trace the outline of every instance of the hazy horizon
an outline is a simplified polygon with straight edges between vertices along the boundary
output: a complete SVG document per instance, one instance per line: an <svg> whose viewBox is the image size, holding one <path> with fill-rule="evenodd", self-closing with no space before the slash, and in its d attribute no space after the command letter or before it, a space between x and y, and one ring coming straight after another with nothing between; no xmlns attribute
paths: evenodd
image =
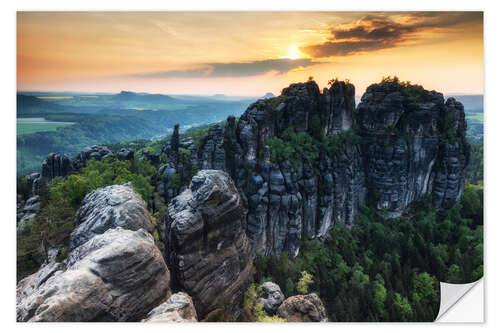
<svg viewBox="0 0 500 333"><path fill-rule="evenodd" d="M124 90L108 92L90 91L68 91L46 90L17 90L18 95L19 94L27 93L32 94L38 93L53 94L68 94L89 95L93 94L98 95L107 95L118 94L125 91L134 93L139 94L157 94L175 96L190 96L211 97L219 95L230 97L241 97L250 98L254 97L259 98L265 95L266 93L260 95L231 95L223 92L219 93L211 94L199 94L189 93L183 94L167 93L155 93L140 91L136 91ZM449 93L442 93L446 96L484 96L484 93L470 93L453 92ZM354 96L361 98L363 94L357 94ZM320 85L320 89L322 88ZM266 92L271 93L273 92Z"/></svg>

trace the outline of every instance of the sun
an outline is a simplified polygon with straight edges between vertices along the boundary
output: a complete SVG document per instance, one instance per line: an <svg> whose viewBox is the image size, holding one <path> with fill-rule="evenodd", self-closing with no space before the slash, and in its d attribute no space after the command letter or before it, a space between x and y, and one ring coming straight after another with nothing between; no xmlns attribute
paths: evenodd
<svg viewBox="0 0 500 333"><path fill-rule="evenodd" d="M287 55L282 57L282 58L293 59L293 60L301 58L302 54L299 49L297 45L291 45L287 50Z"/></svg>

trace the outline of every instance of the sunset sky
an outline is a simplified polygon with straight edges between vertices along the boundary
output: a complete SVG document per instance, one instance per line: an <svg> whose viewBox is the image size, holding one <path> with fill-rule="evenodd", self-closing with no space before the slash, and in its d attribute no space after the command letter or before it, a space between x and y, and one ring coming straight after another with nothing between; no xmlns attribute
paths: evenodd
<svg viewBox="0 0 500 333"><path fill-rule="evenodd" d="M216 94L260 96L268 92L278 94L281 89L293 82L306 81L310 75L324 88L330 78L349 79L356 87L356 94L361 95L369 84L380 81L382 76L393 75L448 94L483 94L483 16L480 12L217 12L17 12L17 89L22 90L107 92L130 91L175 94Z"/></svg>

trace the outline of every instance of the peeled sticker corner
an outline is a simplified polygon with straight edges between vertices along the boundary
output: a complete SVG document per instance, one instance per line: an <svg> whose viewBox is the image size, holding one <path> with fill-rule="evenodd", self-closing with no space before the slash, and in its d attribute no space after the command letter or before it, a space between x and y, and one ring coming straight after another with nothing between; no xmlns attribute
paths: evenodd
<svg viewBox="0 0 500 333"><path fill-rule="evenodd" d="M484 279L482 278L474 282L466 284L455 284L440 282L440 307L439 312L434 322L450 323L465 322L481 323L484 322Z"/></svg>

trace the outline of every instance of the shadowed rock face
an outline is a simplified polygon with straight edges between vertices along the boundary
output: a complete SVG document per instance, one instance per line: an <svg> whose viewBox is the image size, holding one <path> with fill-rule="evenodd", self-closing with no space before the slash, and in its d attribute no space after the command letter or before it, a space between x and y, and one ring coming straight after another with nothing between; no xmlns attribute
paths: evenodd
<svg viewBox="0 0 500 333"><path fill-rule="evenodd" d="M100 160L104 159L104 158L113 156L113 153L105 146L93 146L91 147L86 147L72 160L67 156L63 154L50 153L42 163L42 169L41 176L46 182L50 183L51 180L56 177L65 177L75 171L77 171L85 167L87 161L91 159ZM33 194L36 194L37 189L33 188ZM39 183L38 179L35 185L38 187ZM129 160L130 154L125 156ZM119 157L125 157L123 155L119 154ZM131 158L133 158L133 154L132 152ZM34 174L30 178L36 175ZM37 175L36 178L40 178Z"/></svg>
<svg viewBox="0 0 500 333"><path fill-rule="evenodd" d="M106 230L118 227L130 230L144 229L152 234L154 227L151 222L151 218L145 203L140 196L133 189L130 183L124 185L114 185L99 189L86 195L76 215L75 222L75 228L71 234L69 248L70 251L84 243L96 235L104 233Z"/></svg>
<svg viewBox="0 0 500 333"><path fill-rule="evenodd" d="M230 177L225 172L213 170L204 170L197 173L192 179L190 187L170 201L166 218L166 257L173 276L173 286L186 291L193 299L198 315L202 318L210 312L222 309L229 311L238 316L240 302L251 280L252 263L249 246L245 233L245 225L244 210L240 196Z"/></svg>
<svg viewBox="0 0 500 333"><path fill-rule="evenodd" d="M133 160L134 158L134 151L125 148L121 148L116 155L120 160Z"/></svg>
<svg viewBox="0 0 500 333"><path fill-rule="evenodd" d="M327 135L341 131L349 130L354 124L354 120L353 113L355 109L354 86L351 84L340 81L335 81L329 89L324 89L321 98L322 118L322 122L324 130L324 134Z"/></svg>
<svg viewBox="0 0 500 333"><path fill-rule="evenodd" d="M114 154L105 146L94 146L90 147L85 147L75 158L72 163L73 169L78 170L82 169L86 165L87 161L92 159L97 160L103 160L104 158L114 156Z"/></svg>
<svg viewBox="0 0 500 333"><path fill-rule="evenodd" d="M183 292L179 292L174 294L166 301L149 312L146 318L141 321L144 322L169 322L173 323L184 322L197 322L197 314L190 296Z"/></svg>
<svg viewBox="0 0 500 333"><path fill-rule="evenodd" d="M316 165L305 157L299 159L294 167L287 161L280 163L270 162L270 152L267 142L270 138L281 135L290 125L296 132L309 130L314 119L322 121L320 129L324 134L333 133L350 128L354 109L354 88L351 84L337 83L323 97L314 81L301 84L294 84L283 90L282 96L272 99L260 100L250 105L236 125L233 119L229 119L225 128L209 132L202 142L200 150L204 152L200 157L200 165L203 169L204 156L212 156L210 166L216 166L230 173L241 195L244 204L247 209L247 235L256 254L263 255L278 255L285 250L292 256L297 255L302 234L317 237L323 236L336 223L343 222L349 224L353 222L357 206L363 204L365 199L363 183L364 175L359 147L347 144L333 158L323 154L320 158L320 166ZM211 154L213 143L223 142L217 146L224 148L225 154ZM208 147L205 142L211 143Z"/></svg>
<svg viewBox="0 0 500 333"><path fill-rule="evenodd" d="M53 178L58 177L65 177L73 171L73 167L70 158L65 155L50 153L47 157L42 163L42 172L41 174L45 181L50 182Z"/></svg>
<svg viewBox="0 0 500 333"><path fill-rule="evenodd" d="M465 138L466 123L463 105L451 98L445 102L442 94L434 91L425 91L415 100L404 91L398 90L394 83L387 82L370 86L362 98L356 112L357 119L363 140L362 150L366 175L366 185L369 197L378 209L383 209L388 217L398 217L414 202L426 195L431 194L435 208L450 208L458 201L463 192L466 168L469 160L469 147Z"/></svg>
<svg viewBox="0 0 500 333"><path fill-rule="evenodd" d="M254 254L279 256L283 250L294 256L298 253L301 239L305 234L308 238L323 237L337 223L353 225L359 206L371 204L387 217L398 217L407 211L415 201L430 194L435 208L444 209L452 207L459 199L463 192L466 168L469 160L469 147L465 139L466 124L463 106L452 98L445 101L442 94L422 89L416 99L400 86L391 82L375 84L368 88L357 108L354 101L355 90L353 85L338 81L321 93L315 81L294 84L284 89L281 96L252 103L236 122L231 116L225 125L219 124L210 128L195 152L188 148L197 159L191 159L188 168L223 170L230 174L239 192L246 211L246 233ZM296 132L307 131L312 135L318 130L330 137L338 133L345 135L355 132L358 136L351 140L346 140L332 153L320 152L318 159L310 160L305 154L293 165L289 162L275 163L270 160L271 153L267 142L271 137L279 136L291 126ZM187 170L181 166L172 169L177 173L185 174ZM319 120L319 127L312 125Z"/></svg>
<svg viewBox="0 0 500 333"><path fill-rule="evenodd" d="M312 293L307 295L298 295L287 298L279 307L277 311L278 316L285 319L289 322L327 322L328 320L325 308L320 298L316 294Z"/></svg>
<svg viewBox="0 0 500 333"><path fill-rule="evenodd" d="M169 272L160 252L154 243L153 237L143 229L134 231L115 228L94 237L71 252L64 263L51 263L41 268L38 272L18 282L16 299L17 321L133 321L138 320L169 295Z"/></svg>

